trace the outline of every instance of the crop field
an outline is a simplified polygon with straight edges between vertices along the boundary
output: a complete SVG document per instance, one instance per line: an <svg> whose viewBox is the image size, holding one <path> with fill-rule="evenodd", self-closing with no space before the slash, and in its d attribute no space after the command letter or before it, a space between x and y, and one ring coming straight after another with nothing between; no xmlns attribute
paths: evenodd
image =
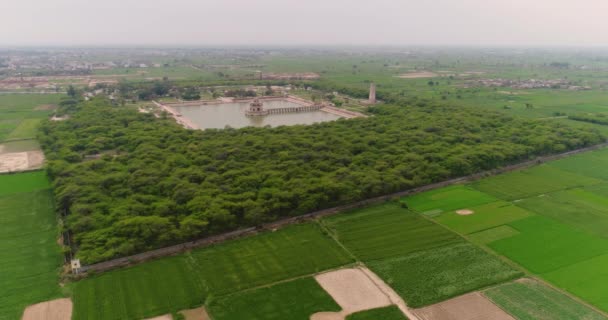
<svg viewBox="0 0 608 320"><path fill-rule="evenodd" d="M389 203L366 208L324 219L324 223L334 232L338 240L360 260L367 261L403 255L416 251L424 250L462 241L460 237L441 226L428 221L420 216L400 207L397 203Z"/></svg>
<svg viewBox="0 0 608 320"><path fill-rule="evenodd" d="M30 139L35 137L35 130L40 120L48 117L52 111L47 108L40 108L40 106L45 106L57 104L63 95L59 94L0 94L0 142L6 139Z"/></svg>
<svg viewBox="0 0 608 320"><path fill-rule="evenodd" d="M534 216L508 224L519 232L517 235L490 243L489 247L515 261L534 273L540 274L552 271L568 265L594 257L608 252L608 242L596 236L580 231L548 218L540 216Z"/></svg>
<svg viewBox="0 0 608 320"><path fill-rule="evenodd" d="M303 278L284 283L276 284L272 286L242 292L212 300L209 304L209 311L214 320L239 320L243 319L254 320L281 320L285 319L302 320L308 320L313 313L320 312L336 312L341 310L331 296L312 278Z"/></svg>
<svg viewBox="0 0 608 320"><path fill-rule="evenodd" d="M504 200L515 200L543 194L568 188L591 185L601 183L601 180L576 174L556 168L552 166L544 164L532 168L496 176L481 180L471 185L478 190L492 195Z"/></svg>
<svg viewBox="0 0 608 320"><path fill-rule="evenodd" d="M498 283L519 277L523 274L496 257L468 243L459 243L451 245L413 253L401 257L371 262L367 265L400 295L401 295L410 307L420 307L442 301L455 296Z"/></svg>
<svg viewBox="0 0 608 320"><path fill-rule="evenodd" d="M608 168L606 165L606 159L608 159L608 148L595 151L589 152L572 157L570 157L551 162L550 165L557 168L577 174L595 178L608 179Z"/></svg>
<svg viewBox="0 0 608 320"><path fill-rule="evenodd" d="M203 304L208 296L218 296L299 276L311 274L353 262L352 258L330 238L322 233L319 227L313 224L303 224L288 227L275 232L269 232L211 247L201 249L176 257L163 259L133 267L107 273L75 283L74 289L75 319L135 319L162 314L168 310L177 311ZM105 303L94 303L98 299Z"/></svg>
<svg viewBox="0 0 608 320"><path fill-rule="evenodd" d="M24 173L14 174L0 175L0 196L12 194L16 193L29 192L46 189L50 187L46 174L42 171L35 171Z"/></svg>
<svg viewBox="0 0 608 320"><path fill-rule="evenodd" d="M534 280L522 279L522 280L501 285L484 291L484 295L488 297L495 303L515 317L520 320L565 320L576 319L597 320L608 319L599 313L588 307L553 289Z"/></svg>
<svg viewBox="0 0 608 320"><path fill-rule="evenodd" d="M504 201L498 201L487 204L468 208L473 211L473 214L467 215L460 215L455 212L446 212L434 219L438 222L461 234L468 234L503 225L507 223L528 217L531 213L519 207Z"/></svg>
<svg viewBox="0 0 608 320"><path fill-rule="evenodd" d="M459 185L455 185L422 193L409 197L404 200L410 208L420 213L424 214L429 211L438 213L471 207L496 201L497 199L485 193L473 189L467 186Z"/></svg>
<svg viewBox="0 0 608 320"><path fill-rule="evenodd" d="M608 254L604 254L587 260L576 263L543 275L546 279L567 291L594 305L605 312L608 312L608 289L605 287L608 280Z"/></svg>
<svg viewBox="0 0 608 320"><path fill-rule="evenodd" d="M608 312L608 291L604 285L608 279L608 228L608 193L607 172L604 167L608 159L608 148L595 151L577 155L524 170L487 178L470 184L473 188L504 200L468 207L474 212L470 215L460 216L451 212L443 212L442 206L451 200L441 199L435 200L422 193L416 197L430 199L424 206L425 211L442 211L431 218L464 236L473 242L491 249L517 263L531 272L603 310ZM432 193L442 194L442 188ZM406 197L405 203L413 203ZM460 197L452 201L464 201ZM447 193L451 192L450 188L445 188ZM520 290L528 290L515 285Z"/></svg>
<svg viewBox="0 0 608 320"><path fill-rule="evenodd" d="M390 306L388 307L368 310L355 313L347 316L346 320L406 320L408 319L400 310L397 306Z"/></svg>
<svg viewBox="0 0 608 320"><path fill-rule="evenodd" d="M525 199L518 203L518 206L551 218L575 228L580 229L604 238L608 237L608 198L602 195L591 192L596 186L592 186L588 189L576 188L553 193L540 197L536 197ZM596 185L604 189L605 185Z"/></svg>
<svg viewBox="0 0 608 320"><path fill-rule="evenodd" d="M28 305L61 296L58 280L60 268L63 261L59 247L56 242L59 235L57 228L57 219L54 210L54 200L43 172L8 175L0 175L0 256L1 264L0 289L0 319L12 320L19 319L24 309Z"/></svg>

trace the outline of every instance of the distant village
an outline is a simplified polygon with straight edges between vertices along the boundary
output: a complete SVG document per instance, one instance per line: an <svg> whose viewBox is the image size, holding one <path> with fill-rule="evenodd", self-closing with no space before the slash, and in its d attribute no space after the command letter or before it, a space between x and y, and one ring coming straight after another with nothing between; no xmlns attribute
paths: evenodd
<svg viewBox="0 0 608 320"><path fill-rule="evenodd" d="M469 88L476 87L509 87L515 89L538 89L542 88L553 89L562 89L579 91L582 90L591 90L591 86L575 85L572 81L565 79L555 79L547 80L533 79L517 80L496 78L498 79L479 79L467 81L465 87Z"/></svg>

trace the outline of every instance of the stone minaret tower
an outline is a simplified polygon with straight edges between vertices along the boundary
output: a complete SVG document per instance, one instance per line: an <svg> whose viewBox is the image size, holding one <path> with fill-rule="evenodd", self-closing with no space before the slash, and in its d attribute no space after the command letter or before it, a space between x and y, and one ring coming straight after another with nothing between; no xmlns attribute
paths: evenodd
<svg viewBox="0 0 608 320"><path fill-rule="evenodd" d="M369 103L373 104L376 103L376 87L375 83L371 83L370 85L369 96Z"/></svg>

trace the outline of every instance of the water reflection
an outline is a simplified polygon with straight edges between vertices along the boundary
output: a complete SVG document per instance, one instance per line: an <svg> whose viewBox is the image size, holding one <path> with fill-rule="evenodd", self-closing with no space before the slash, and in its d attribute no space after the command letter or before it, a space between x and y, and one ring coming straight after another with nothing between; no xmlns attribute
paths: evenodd
<svg viewBox="0 0 608 320"><path fill-rule="evenodd" d="M184 116L189 119L201 129L215 128L222 129L228 126L235 128L240 128L248 126L262 127L268 125L273 126L303 124L309 124L339 119L340 116L318 110L309 112L279 114L260 117L249 117L245 116L245 110L249 107L249 102L238 102L213 105L187 106L174 106L173 108ZM264 101L264 108L269 109L275 108L296 107L300 105L287 101Z"/></svg>

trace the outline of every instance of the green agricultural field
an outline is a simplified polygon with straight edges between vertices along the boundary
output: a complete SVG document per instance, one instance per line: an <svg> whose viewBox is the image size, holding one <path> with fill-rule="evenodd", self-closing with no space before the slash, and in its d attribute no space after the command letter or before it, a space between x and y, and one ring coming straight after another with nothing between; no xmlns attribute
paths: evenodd
<svg viewBox="0 0 608 320"><path fill-rule="evenodd" d="M460 215L455 212L445 212L434 220L461 234L467 234L495 227L514 221L528 217L531 214L526 210L504 201L499 201L468 208L475 213L468 215Z"/></svg>
<svg viewBox="0 0 608 320"><path fill-rule="evenodd" d="M350 315L346 317L346 320L406 320L408 319L401 311L397 306L391 306L387 307L368 310L355 313Z"/></svg>
<svg viewBox="0 0 608 320"><path fill-rule="evenodd" d="M536 281L525 279L527 280L518 281L501 285L484 291L484 294L503 309L520 320L569 320L574 319L597 320L608 319L603 315L563 294Z"/></svg>
<svg viewBox="0 0 608 320"><path fill-rule="evenodd" d="M50 190L38 190L50 187L45 179L39 179L38 183L30 183L31 174L18 174L10 176L0 176L0 185L3 189L0 196L0 258L1 263L0 290L0 319L7 320L19 319L24 309L28 305L60 297L59 276L60 268L63 261L57 241L59 234L57 227L57 219L54 209L54 200ZM6 192L9 186L17 187L9 193ZM20 177L24 178L24 183L20 184Z"/></svg>
<svg viewBox="0 0 608 320"><path fill-rule="evenodd" d="M24 192L28 192L50 188L48 179L44 171L35 171L31 172L14 174L8 174L0 175L0 196Z"/></svg>
<svg viewBox="0 0 608 320"><path fill-rule="evenodd" d="M101 275L88 278L75 283L73 289L74 314L73 319L105 320L134 319L141 319L194 307L204 304L208 291L199 275L196 262L183 256L162 259L146 263L130 268L105 273Z"/></svg>
<svg viewBox="0 0 608 320"><path fill-rule="evenodd" d="M442 301L477 289L519 277L523 274L501 260L469 243L460 243L452 245L417 252L401 257L372 262L367 265L398 293L402 296L408 305L416 308Z"/></svg>
<svg viewBox="0 0 608 320"><path fill-rule="evenodd" d="M608 200L605 196L590 192L597 186L593 186L588 189L583 189L577 188L548 194L541 197L534 197L522 200L517 205L544 216L554 219L577 229L583 230L604 238L608 238ZM605 184L600 186L605 189Z"/></svg>
<svg viewBox="0 0 608 320"><path fill-rule="evenodd" d="M511 227L517 230L519 234L490 243L489 247L513 260L532 272L539 274L546 273L608 252L608 241L601 238L575 229L546 217L538 216L533 216L528 218L510 223Z"/></svg>
<svg viewBox="0 0 608 320"><path fill-rule="evenodd" d="M477 244L485 245L495 241L513 236L519 234L519 232L511 227L507 225L504 225L489 229L488 229L468 235L468 239Z"/></svg>
<svg viewBox="0 0 608 320"><path fill-rule="evenodd" d="M303 224L292 226L273 232L266 233L196 250L190 253L171 258L163 259L126 269L108 272L100 276L77 282L74 286L75 319L138 319L184 309L202 304L208 296L218 296L299 276L311 274L344 265L353 262L346 252L328 236L324 235L316 224Z"/></svg>
<svg viewBox="0 0 608 320"><path fill-rule="evenodd" d="M43 119L24 119L9 135L6 140L14 140L31 139L35 138L38 126Z"/></svg>
<svg viewBox="0 0 608 320"><path fill-rule="evenodd" d="M531 168L500 175L481 180L472 184L474 188L492 195L504 200L516 200L569 188L591 185L603 182L600 180L568 172L546 164Z"/></svg>
<svg viewBox="0 0 608 320"><path fill-rule="evenodd" d="M389 203L362 209L327 218L322 221L334 232L339 241L360 260L367 261L403 255L416 251L428 249L462 241L460 237L444 228L425 219L418 215L400 207L397 203Z"/></svg>
<svg viewBox="0 0 608 320"><path fill-rule="evenodd" d="M408 207L420 213L424 214L427 212L434 212L438 213L471 207L496 201L497 199L489 195L473 189L468 186L460 185L455 185L418 194L408 197L401 201L407 203Z"/></svg>
<svg viewBox="0 0 608 320"><path fill-rule="evenodd" d="M548 164L557 168L577 174L600 179L608 180L608 166L606 166L606 162L608 159L608 149L603 149L595 151L588 152L570 157L551 162Z"/></svg>
<svg viewBox="0 0 608 320"><path fill-rule="evenodd" d="M0 94L0 141L7 139L16 139L33 138L35 135L35 128L40 120L48 117L53 112L47 108L37 108L44 105L54 105L58 103L63 95L59 94Z"/></svg>
<svg viewBox="0 0 608 320"><path fill-rule="evenodd" d="M608 283L608 254L604 254L557 270L543 275L543 277L558 286L590 303L605 312L608 312L608 288L605 283ZM582 244L579 249L584 245Z"/></svg>
<svg viewBox="0 0 608 320"><path fill-rule="evenodd" d="M271 286L238 293L228 296L215 299L210 302L208 309L214 320L239 320L243 319L252 320L308 320L313 313L320 312L336 312L342 310L327 292L312 278L304 278Z"/></svg>

